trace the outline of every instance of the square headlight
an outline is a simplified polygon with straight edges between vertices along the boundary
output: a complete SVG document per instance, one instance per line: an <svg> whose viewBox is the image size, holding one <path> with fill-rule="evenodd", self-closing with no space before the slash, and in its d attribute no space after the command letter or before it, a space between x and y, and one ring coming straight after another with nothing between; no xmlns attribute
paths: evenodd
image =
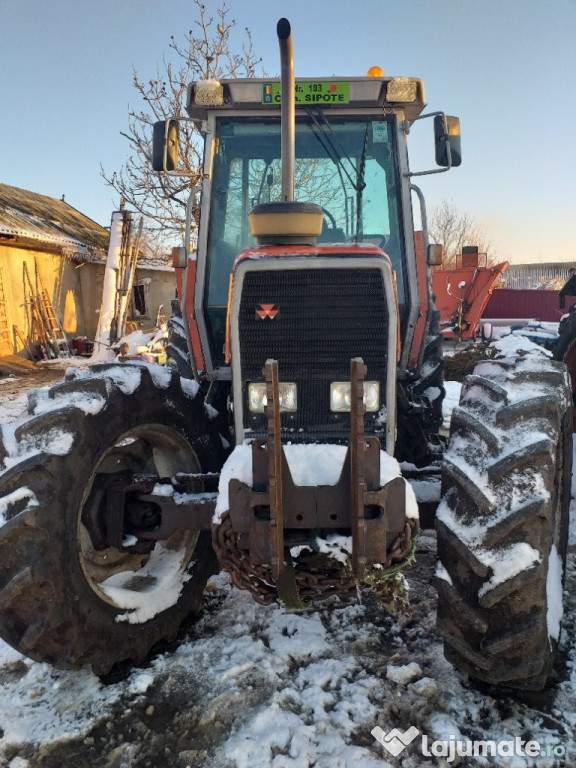
<svg viewBox="0 0 576 768"><path fill-rule="evenodd" d="M254 382L249 384L248 389L248 404L249 410L253 413L265 413L265 408L267 404L267 396L266 392L267 388L266 382ZM291 383L279 382L279 390L280 412L295 412L297 409L297 388L295 383Z"/></svg>
<svg viewBox="0 0 576 768"><path fill-rule="evenodd" d="M332 382L330 388L330 407L333 412L349 412L351 409L351 386L350 382ZM365 381L363 383L364 395L363 399L366 412L377 412L380 407L380 386L379 382Z"/></svg>

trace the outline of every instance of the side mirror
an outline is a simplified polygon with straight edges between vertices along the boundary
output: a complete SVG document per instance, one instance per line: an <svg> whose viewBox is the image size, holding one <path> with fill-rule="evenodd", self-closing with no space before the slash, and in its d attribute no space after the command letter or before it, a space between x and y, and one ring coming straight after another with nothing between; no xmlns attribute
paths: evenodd
<svg viewBox="0 0 576 768"><path fill-rule="evenodd" d="M179 127L177 119L167 119L169 120L156 122L153 127L152 167L154 171L176 171L178 168L179 152Z"/></svg>
<svg viewBox="0 0 576 768"><path fill-rule="evenodd" d="M443 244L429 244L427 251L427 264L430 266L441 266L443 259Z"/></svg>
<svg viewBox="0 0 576 768"><path fill-rule="evenodd" d="M436 163L440 166L448 168L451 167L458 167L461 163L461 148L460 125L459 118L445 115L435 115L434 120L435 150Z"/></svg>

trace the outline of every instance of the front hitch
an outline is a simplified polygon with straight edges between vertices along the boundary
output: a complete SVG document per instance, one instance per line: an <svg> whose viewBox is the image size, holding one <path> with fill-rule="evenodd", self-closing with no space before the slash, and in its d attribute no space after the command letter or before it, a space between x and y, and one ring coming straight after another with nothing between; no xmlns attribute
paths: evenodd
<svg viewBox="0 0 576 768"><path fill-rule="evenodd" d="M251 565L270 565L272 579L277 582L291 560L286 556L285 535L286 531L350 530L352 538L352 571L358 581L364 580L367 564L378 564L385 568L406 558L411 548L412 527L407 524L405 480L399 476L380 486L380 440L364 434L363 382L367 368L359 357L351 361L351 431L350 442L338 482L334 485L298 486L294 482L281 441L278 363L274 360L267 360L264 371L267 387L268 438L252 441L253 482L251 486L237 479L229 480L229 513L238 548L247 551Z"/></svg>

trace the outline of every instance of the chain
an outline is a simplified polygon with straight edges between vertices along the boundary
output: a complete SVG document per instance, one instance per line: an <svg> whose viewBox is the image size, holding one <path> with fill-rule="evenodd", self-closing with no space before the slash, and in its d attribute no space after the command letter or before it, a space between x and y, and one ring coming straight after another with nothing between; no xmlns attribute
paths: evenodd
<svg viewBox="0 0 576 768"><path fill-rule="evenodd" d="M239 535L233 529L229 513L225 513L220 524L213 526L212 533L213 545L222 568L229 573L235 586L240 589L249 591L257 602L263 605L269 605L278 599L277 589L271 576L271 567L267 565L254 565L250 563L248 551L238 548ZM313 571L297 560L294 563L295 579L300 596L306 603L327 599L332 596L338 596L346 601L357 597L358 582L346 567L335 563L324 570ZM397 537L390 548L387 559L376 572L383 579L386 575L386 569L391 568L395 575L398 571L398 564L407 565L413 546L413 538L418 531L418 522L414 519L408 519L404 532Z"/></svg>

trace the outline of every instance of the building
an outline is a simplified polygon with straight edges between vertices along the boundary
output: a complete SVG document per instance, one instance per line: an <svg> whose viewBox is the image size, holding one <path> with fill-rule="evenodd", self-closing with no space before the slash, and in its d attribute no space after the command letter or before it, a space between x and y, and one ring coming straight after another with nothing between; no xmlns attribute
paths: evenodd
<svg viewBox="0 0 576 768"><path fill-rule="evenodd" d="M524 290L560 290L569 277L575 265L570 262L562 263L549 262L545 263L517 264L510 264L502 279L501 284L505 289Z"/></svg>
<svg viewBox="0 0 576 768"><path fill-rule="evenodd" d="M98 322L109 237L109 231L78 211L64 201L0 183L0 355L31 353L39 341L35 309L39 301L51 306L54 316L69 342L76 337L94 338ZM160 306L169 312L171 299L175 296L175 279L173 269L166 265L139 260L130 305L129 318L145 329L154 327Z"/></svg>

